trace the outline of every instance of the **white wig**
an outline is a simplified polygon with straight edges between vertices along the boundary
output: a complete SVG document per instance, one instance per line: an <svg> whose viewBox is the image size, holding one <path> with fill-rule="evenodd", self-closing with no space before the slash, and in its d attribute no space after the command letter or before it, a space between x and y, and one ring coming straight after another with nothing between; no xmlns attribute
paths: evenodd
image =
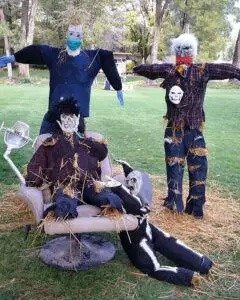
<svg viewBox="0 0 240 300"><path fill-rule="evenodd" d="M182 34L178 37L171 40L171 52L172 54L176 54L176 49L180 46L182 49L182 46L190 46L192 47L192 51L194 58L197 54L198 41L197 38L192 34L185 33L183 34Z"/></svg>

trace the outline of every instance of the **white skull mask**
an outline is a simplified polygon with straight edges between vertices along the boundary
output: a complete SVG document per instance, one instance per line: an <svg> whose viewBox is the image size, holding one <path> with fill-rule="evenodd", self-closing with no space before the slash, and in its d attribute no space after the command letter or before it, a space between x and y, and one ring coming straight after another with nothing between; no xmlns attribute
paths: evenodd
<svg viewBox="0 0 240 300"><path fill-rule="evenodd" d="M179 86L175 85L170 89L169 95L169 99L172 103L176 105L180 103L182 99L184 93L182 89Z"/></svg>
<svg viewBox="0 0 240 300"><path fill-rule="evenodd" d="M64 114L64 113L60 115L60 121L57 120L58 123L63 132L68 133L72 133L76 131L78 131L79 119L80 115L76 116L75 114Z"/></svg>
<svg viewBox="0 0 240 300"><path fill-rule="evenodd" d="M134 195L137 195L140 190L140 187L142 183L141 173L138 171L131 171L126 178L126 185Z"/></svg>
<svg viewBox="0 0 240 300"><path fill-rule="evenodd" d="M143 205L147 204L151 207L152 199L152 186L151 181L148 175L144 172L136 170L134 170L127 175L126 180L126 185L132 194L140 198L141 201Z"/></svg>

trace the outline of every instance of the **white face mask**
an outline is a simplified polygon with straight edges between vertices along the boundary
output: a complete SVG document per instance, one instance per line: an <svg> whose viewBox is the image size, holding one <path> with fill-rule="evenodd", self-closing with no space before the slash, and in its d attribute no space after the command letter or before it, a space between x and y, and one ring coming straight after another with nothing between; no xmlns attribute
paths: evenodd
<svg viewBox="0 0 240 300"><path fill-rule="evenodd" d="M170 90L169 95L169 99L172 103L176 105L180 103L182 99L184 93L182 89L178 86L177 85L173 86Z"/></svg>
<svg viewBox="0 0 240 300"><path fill-rule="evenodd" d="M60 117L60 121L57 120L57 122L64 133L71 133L71 134L78 131L79 119L80 115L76 116L75 114L61 114Z"/></svg>

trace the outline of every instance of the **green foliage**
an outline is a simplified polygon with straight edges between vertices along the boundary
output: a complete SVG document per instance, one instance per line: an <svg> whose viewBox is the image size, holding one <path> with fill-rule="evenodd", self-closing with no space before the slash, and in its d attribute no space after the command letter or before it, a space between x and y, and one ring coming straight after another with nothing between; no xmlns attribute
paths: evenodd
<svg viewBox="0 0 240 300"><path fill-rule="evenodd" d="M128 74L130 71L130 74L135 66L135 63L134 62L130 62L126 64L126 70Z"/></svg>
<svg viewBox="0 0 240 300"><path fill-rule="evenodd" d="M9 37L12 36L12 33L10 29L9 28L8 24L6 23L0 23L0 36L5 36Z"/></svg>
<svg viewBox="0 0 240 300"><path fill-rule="evenodd" d="M38 10L36 20L34 43L44 43L51 44L55 46L62 46L65 44L66 32L69 21L73 12L84 22L84 46L89 47L101 47L116 51L133 52L135 62L147 61L150 52L153 39L153 34L155 11L155 0L151 1L143 0L104 0L100 1L96 0L72 0L68 1L62 0L57 1L53 0L39 0ZM229 43L231 26L227 17L230 14L235 16L237 21L240 16L240 9L235 6L238 0L204 0L200 1L190 0L173 0L170 4L164 15L160 32L159 59L162 59L169 54L169 40L183 32L184 22L190 23L190 31L196 35L199 41L199 49L198 62L204 62L211 61L217 59L220 53L225 50L227 43ZM21 11L20 0L15 0L11 1L5 1L4 10L6 21L9 26L0 25L0 35L7 34L10 38L10 45L16 50L21 49L21 41L20 27ZM227 55L231 59L232 52L229 47Z"/></svg>
<svg viewBox="0 0 240 300"><path fill-rule="evenodd" d="M70 23L71 18L73 14L77 15L84 28L84 43L86 47L95 47L99 45L104 38L106 31L110 31L114 20L113 15L114 7L123 1L120 0L116 1L110 0L96 1L98 0L90 1L82 1L78 0L74 1L68 1L40 0L40 5L39 9L44 17L38 20L38 28L36 31L37 35L36 36L38 43L45 39L44 38L52 44L53 43L58 46L61 46L65 44L65 39L67 28Z"/></svg>
<svg viewBox="0 0 240 300"><path fill-rule="evenodd" d="M238 15L240 11L237 7L234 7L234 4L238 2L235 0L221 0L217 1L213 0L207 0L197 1L191 0L185 1L178 0L174 1L175 5L175 13L173 9L173 16L175 16L175 22L177 26L181 27L182 16L184 13L188 16L188 20L190 25L190 29L197 37L199 41L199 52L198 61L211 61L218 58L218 55L225 49L226 45L229 40L231 28L228 18L229 13L233 14Z"/></svg>
<svg viewBox="0 0 240 300"><path fill-rule="evenodd" d="M198 60L199 62L206 61L211 61L217 59L226 46L229 41L231 28L228 18L229 13L234 14L238 18L240 14L240 9L233 5L238 2L235 0L221 0L217 1L213 0L204 0L200 1L190 0L185 1L179 0L171 1L171 4L166 11L162 22L159 49L159 59L162 59L169 54L169 39L177 36L183 32L183 22L186 21L190 24L190 31L196 35L200 43ZM146 61L146 55L150 53L153 30L154 11L150 11L150 3L148 7L145 5L145 1L139 1L139 7L142 7L141 11L143 15L142 19L147 16L151 15L149 22L145 22L146 27L142 30L143 27L138 17L139 13L135 7L128 12L129 19L127 25L128 30L126 36L127 42L124 43L134 52L138 52ZM148 12L146 15L146 7Z"/></svg>
<svg viewBox="0 0 240 300"><path fill-rule="evenodd" d="M127 21L126 25L127 29L126 36L127 40L124 44L129 48L127 49L133 53L140 54L140 57L146 61L151 51L151 47L152 37L151 33L153 26L153 14L148 9L144 10L139 9L135 8L136 9L127 13Z"/></svg>

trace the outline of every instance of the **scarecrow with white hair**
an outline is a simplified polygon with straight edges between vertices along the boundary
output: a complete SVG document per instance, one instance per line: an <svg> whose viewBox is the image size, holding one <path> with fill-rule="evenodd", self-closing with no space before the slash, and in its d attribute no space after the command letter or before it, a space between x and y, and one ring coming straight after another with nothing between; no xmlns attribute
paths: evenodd
<svg viewBox="0 0 240 300"><path fill-rule="evenodd" d="M168 194L164 202L166 207L179 213L185 212L199 218L203 218L203 206L206 200L205 193L205 188L207 176L207 150L202 131L205 120L205 116L203 106L207 84L209 80L237 79L240 80L240 69L237 68L230 64L215 64L211 63L199 64L193 63L193 59L197 54L197 40L193 34L182 34L177 38L172 40L172 51L176 56L176 64L165 63L161 64L141 65L134 68L135 73L153 80L159 78L165 78L160 87L166 89L166 94L165 98L167 106L167 112L165 118L167 122L164 141L166 162ZM189 195L188 195L185 209L182 197L182 190L184 167L187 161L189 177Z"/></svg>
<svg viewBox="0 0 240 300"><path fill-rule="evenodd" d="M51 110L63 99L71 97L75 99L79 99L79 105L82 117L89 117L90 97L91 87L100 69L102 69L113 88L117 91L117 95L120 105L123 105L122 83L115 64L113 54L111 51L101 49L87 50L82 50L83 36L83 31L79 17L73 14L70 18L66 39L66 46L63 48L57 48L46 45L33 45L25 47L13 55L0 57L0 68L5 66L9 63L15 62L27 64L47 65L50 73L49 111ZM52 133L51 125L47 120L47 115L45 115L40 131L41 134L46 133Z"/></svg>

